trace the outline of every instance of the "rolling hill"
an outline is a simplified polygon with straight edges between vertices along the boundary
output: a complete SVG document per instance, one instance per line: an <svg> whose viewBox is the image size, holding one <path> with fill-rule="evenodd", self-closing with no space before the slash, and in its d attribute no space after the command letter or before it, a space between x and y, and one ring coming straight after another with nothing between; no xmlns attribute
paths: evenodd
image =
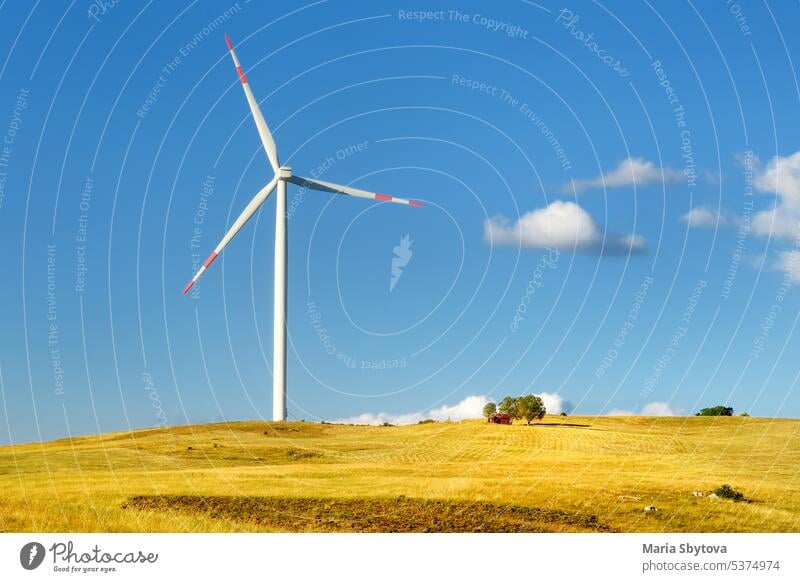
<svg viewBox="0 0 800 582"><path fill-rule="evenodd" d="M727 531L799 532L800 524L800 420L728 417L546 417L540 424L503 426L471 421L380 427L306 423L241 422L138 430L0 448L0 531L212 532L231 531ZM746 500L738 502L707 495L723 483L743 492ZM643 512L645 506L653 504L658 511Z"/></svg>

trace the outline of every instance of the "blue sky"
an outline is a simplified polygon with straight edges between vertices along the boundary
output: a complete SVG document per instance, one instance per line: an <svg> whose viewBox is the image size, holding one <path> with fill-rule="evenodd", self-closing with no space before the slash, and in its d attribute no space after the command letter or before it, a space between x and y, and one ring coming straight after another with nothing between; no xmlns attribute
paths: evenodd
<svg viewBox="0 0 800 582"><path fill-rule="evenodd" d="M137 427L228 419L270 418L271 404L273 199L267 202L187 297L180 291L247 202L272 177L223 40L228 32L278 144L281 157L296 173L426 201L421 210L289 188L289 413L291 418L412 421L473 415L486 399L527 392L545 394L550 409L589 414L685 414L718 402L761 416L800 416L798 348L800 181L798 43L788 24L800 18L797 5L716 3L502 3L326 2L109 3L1 3L0 126L4 141L0 169L0 241L5 251L0 369L3 401L0 442L18 442Z"/></svg>

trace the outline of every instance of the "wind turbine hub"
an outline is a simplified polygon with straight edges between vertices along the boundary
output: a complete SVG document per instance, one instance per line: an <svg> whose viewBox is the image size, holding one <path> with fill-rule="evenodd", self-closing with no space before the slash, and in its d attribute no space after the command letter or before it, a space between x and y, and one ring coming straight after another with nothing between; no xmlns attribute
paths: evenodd
<svg viewBox="0 0 800 582"><path fill-rule="evenodd" d="M279 177L283 179L288 178L292 176L292 170L290 166L281 166L279 169Z"/></svg>

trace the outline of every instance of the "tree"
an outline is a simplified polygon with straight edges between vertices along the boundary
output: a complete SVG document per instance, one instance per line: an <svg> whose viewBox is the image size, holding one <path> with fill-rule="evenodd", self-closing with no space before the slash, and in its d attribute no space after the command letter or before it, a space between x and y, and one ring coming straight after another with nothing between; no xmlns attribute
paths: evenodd
<svg viewBox="0 0 800 582"><path fill-rule="evenodd" d="M533 420L541 420L547 411L541 398L532 394L530 394L517 398L517 412L520 418L526 419L528 425L530 425Z"/></svg>
<svg viewBox="0 0 800 582"><path fill-rule="evenodd" d="M518 399L508 396L507 396L499 403L498 410L502 413L509 414L512 418L516 419L521 418L518 413Z"/></svg>
<svg viewBox="0 0 800 582"><path fill-rule="evenodd" d="M728 407L721 405L710 407L701 409L695 416L733 416L733 407Z"/></svg>
<svg viewBox="0 0 800 582"><path fill-rule="evenodd" d="M495 414L497 410L497 405L493 402L488 402L483 408L483 416L488 418Z"/></svg>

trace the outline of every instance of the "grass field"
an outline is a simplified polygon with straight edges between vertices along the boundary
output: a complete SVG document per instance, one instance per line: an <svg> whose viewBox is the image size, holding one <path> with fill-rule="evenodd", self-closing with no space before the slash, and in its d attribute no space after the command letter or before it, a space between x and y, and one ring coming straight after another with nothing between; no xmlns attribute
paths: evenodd
<svg viewBox="0 0 800 582"><path fill-rule="evenodd" d="M375 427L304 423L243 422L133 431L0 448L0 531L218 532L235 531L709 531L800 532L800 420L731 417L548 417L535 425L497 426L474 421L394 427ZM707 492L727 482L748 498L742 502L692 496L693 491ZM644 513L643 507L653 503L659 511Z"/></svg>

